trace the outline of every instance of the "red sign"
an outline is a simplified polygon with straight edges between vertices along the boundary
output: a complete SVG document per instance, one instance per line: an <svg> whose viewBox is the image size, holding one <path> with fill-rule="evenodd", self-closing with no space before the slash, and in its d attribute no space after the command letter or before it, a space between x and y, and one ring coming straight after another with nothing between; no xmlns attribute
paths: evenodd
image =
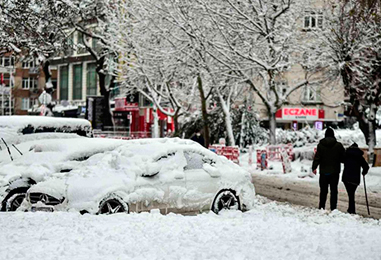
<svg viewBox="0 0 381 260"><path fill-rule="evenodd" d="M317 108L283 108L282 111L282 119L294 120L301 119L313 120L317 120L319 115L319 112Z"/></svg>
<svg viewBox="0 0 381 260"><path fill-rule="evenodd" d="M127 102L126 98L115 98L115 111L138 111L139 109L138 103L127 103Z"/></svg>

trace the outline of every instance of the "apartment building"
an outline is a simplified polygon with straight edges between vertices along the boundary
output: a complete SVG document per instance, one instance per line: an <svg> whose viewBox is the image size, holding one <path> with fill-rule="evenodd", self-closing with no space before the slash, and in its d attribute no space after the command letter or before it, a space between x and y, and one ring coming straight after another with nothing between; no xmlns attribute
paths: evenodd
<svg viewBox="0 0 381 260"><path fill-rule="evenodd" d="M0 115L10 115L14 114L13 103L12 89L14 81L13 80L14 70L14 66L15 60L11 53L7 53L0 57L0 106L1 112L0 110Z"/></svg>
<svg viewBox="0 0 381 260"><path fill-rule="evenodd" d="M343 124L344 120L344 113L345 109L344 104L345 96L344 91L344 87L340 79L333 82L329 82L321 80L325 76L321 73L315 75L309 80L316 83L311 83L297 90L290 95L286 103L276 112L277 127L289 129L299 129L307 125L320 129L328 125L335 126ZM324 3L320 1L315 1L313 6L307 7L306 6L303 17L299 22L300 30L305 33L312 30L323 29L325 24L324 9ZM304 80L305 72L300 65L295 65L281 77L277 83L280 87L281 91L285 91L290 87ZM268 120L267 109L259 97L255 95L254 108L259 115L265 126L268 125ZM307 41L314 40L307 37L302 38Z"/></svg>
<svg viewBox="0 0 381 260"><path fill-rule="evenodd" d="M86 106L86 96L100 95L96 70L96 64L94 58L83 48L76 48L73 50L69 50L61 57L57 57L52 60L51 64L57 67L57 98L61 104L69 104L75 106ZM73 46L77 46L81 44L82 36L80 33L76 32L72 35ZM96 41L90 39L93 48L96 48Z"/></svg>
<svg viewBox="0 0 381 260"><path fill-rule="evenodd" d="M2 86L0 90L0 107L2 108L1 115L34 115L40 113L40 104L38 100L39 95L43 92L45 85L45 76L40 65L36 61L33 57L16 57L11 53L7 53L0 57L0 81ZM52 76L52 83L55 90L57 86L57 72L54 66L51 68ZM53 92L53 99L56 99L56 94Z"/></svg>

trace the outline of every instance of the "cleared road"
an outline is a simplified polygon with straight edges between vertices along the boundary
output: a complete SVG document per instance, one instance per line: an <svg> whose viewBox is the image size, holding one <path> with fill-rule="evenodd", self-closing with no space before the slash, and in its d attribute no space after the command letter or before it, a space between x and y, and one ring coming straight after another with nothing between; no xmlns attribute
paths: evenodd
<svg viewBox="0 0 381 260"><path fill-rule="evenodd" d="M257 194L261 195L273 200L311 207L317 208L319 201L319 184L315 182L301 181L296 181L287 178L271 175L256 174L252 174L255 188ZM356 210L357 214L367 217L379 219L381 218L381 193L372 192L368 192L368 201L371 215L368 215L366 205L364 189L361 184L356 191L356 195L355 199L356 203ZM346 213L348 206L348 197L344 186L341 182L339 185L338 206L338 210ZM326 209L329 209L329 194L328 196L326 205Z"/></svg>

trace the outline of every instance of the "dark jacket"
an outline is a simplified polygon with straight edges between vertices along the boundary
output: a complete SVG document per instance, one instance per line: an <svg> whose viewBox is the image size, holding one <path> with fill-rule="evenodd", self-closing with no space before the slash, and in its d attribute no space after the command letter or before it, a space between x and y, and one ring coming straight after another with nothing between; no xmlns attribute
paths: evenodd
<svg viewBox="0 0 381 260"><path fill-rule="evenodd" d="M363 170L363 175L367 174L369 169L369 165L368 164L363 156L364 152L358 148L359 147L355 144L346 149L344 164L344 169L342 179L343 183L344 182L360 185L360 179L361 167Z"/></svg>
<svg viewBox="0 0 381 260"><path fill-rule="evenodd" d="M341 164L344 160L345 149L341 143L337 141L335 137L328 136L320 141L317 147L317 150L313 161L312 170L316 170L319 165L320 167L320 174L339 174L341 170Z"/></svg>
<svg viewBox="0 0 381 260"><path fill-rule="evenodd" d="M198 136L196 134L190 139L196 142L205 147L205 141L202 135Z"/></svg>

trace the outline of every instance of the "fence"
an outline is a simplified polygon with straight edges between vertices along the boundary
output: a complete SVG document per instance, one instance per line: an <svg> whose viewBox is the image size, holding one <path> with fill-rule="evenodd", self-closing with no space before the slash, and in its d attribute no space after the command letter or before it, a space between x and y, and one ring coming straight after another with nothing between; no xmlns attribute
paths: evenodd
<svg viewBox="0 0 381 260"><path fill-rule="evenodd" d="M216 154L225 156L228 159L234 162L235 163L239 164L239 149L238 147L234 147L222 145L209 145L209 150L210 150L216 153Z"/></svg>
<svg viewBox="0 0 381 260"><path fill-rule="evenodd" d="M286 151L288 155L290 160L292 161L294 156L293 153L293 148L292 144L286 144L288 145L281 144L283 145L270 145L266 147L268 161L282 161L281 153L283 149L284 150Z"/></svg>
<svg viewBox="0 0 381 260"><path fill-rule="evenodd" d="M93 133L94 138L106 138L119 139L128 140L135 139L150 138L151 136L150 132L137 132L117 131L102 131L94 130Z"/></svg>

